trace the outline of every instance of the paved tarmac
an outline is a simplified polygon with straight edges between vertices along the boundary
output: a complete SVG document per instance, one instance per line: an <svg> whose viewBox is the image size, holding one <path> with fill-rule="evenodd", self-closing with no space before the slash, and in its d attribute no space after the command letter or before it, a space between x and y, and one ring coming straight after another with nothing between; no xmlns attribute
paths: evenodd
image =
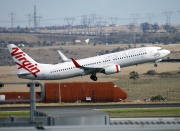
<svg viewBox="0 0 180 131"><path fill-rule="evenodd" d="M180 107L180 103L156 103L154 104L115 104L99 105L79 105L61 106L63 105L59 106L38 106L36 107L37 111L39 109L106 109L115 108L113 109L118 108L158 108L175 107ZM18 107L2 107L1 106L0 111L16 111L25 110L29 110L30 107L20 107L16 106Z"/></svg>
<svg viewBox="0 0 180 131"><path fill-rule="evenodd" d="M105 125L107 126L97 125L93 126L91 125L69 126L53 126L35 127L4 127L0 128L0 131L38 131L42 130L51 131L179 131L180 129L180 125L178 124L170 124L172 125L166 124L168 125L162 124L163 125L149 124L144 125L142 124L138 125L134 124L135 125L131 124L132 125Z"/></svg>

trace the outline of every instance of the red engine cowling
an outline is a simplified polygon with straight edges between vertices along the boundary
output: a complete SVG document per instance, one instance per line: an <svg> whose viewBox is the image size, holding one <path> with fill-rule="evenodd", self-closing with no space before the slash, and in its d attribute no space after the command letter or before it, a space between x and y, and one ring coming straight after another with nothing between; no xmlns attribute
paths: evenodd
<svg viewBox="0 0 180 131"><path fill-rule="evenodd" d="M120 66L118 65L111 65L113 66L109 66L105 68L104 67L103 73L107 75L116 73L120 72Z"/></svg>

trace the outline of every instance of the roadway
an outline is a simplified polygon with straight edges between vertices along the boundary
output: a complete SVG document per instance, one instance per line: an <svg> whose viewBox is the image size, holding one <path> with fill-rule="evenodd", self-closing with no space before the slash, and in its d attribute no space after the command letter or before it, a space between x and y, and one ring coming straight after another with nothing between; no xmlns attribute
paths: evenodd
<svg viewBox="0 0 180 131"><path fill-rule="evenodd" d="M56 110L61 109L106 109L115 108L113 109L118 108L158 108L175 107L180 107L180 103L154 103L156 104L150 103L152 104L103 104L99 105L97 104L79 105L69 105L61 106L63 105L57 106L36 106L37 111L39 108L39 110L44 109L58 109ZM30 108L31 107L23 106L25 107L21 106L15 106L17 107L12 106L14 107L2 107L1 106L0 111L14 111L29 110Z"/></svg>

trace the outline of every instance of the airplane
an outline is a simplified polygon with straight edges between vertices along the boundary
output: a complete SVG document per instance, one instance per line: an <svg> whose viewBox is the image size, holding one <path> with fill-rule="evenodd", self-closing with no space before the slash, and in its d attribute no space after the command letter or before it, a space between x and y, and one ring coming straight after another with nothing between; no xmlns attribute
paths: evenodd
<svg viewBox="0 0 180 131"><path fill-rule="evenodd" d="M7 46L14 61L18 68L18 72L17 74L19 78L21 78L33 80L57 80L70 78L79 76L90 75L90 80L91 78L94 82L98 79L96 75L98 73L102 73L106 75L114 74L115 73L119 73L121 70L121 68L129 66L136 65L149 62L155 62L154 66L157 67L156 63L161 61L163 57L167 56L171 52L168 50L164 49L160 47L146 47L136 48L118 52L102 55L87 58L76 60L73 58L68 59L63 53L59 52L61 57L62 57L64 62L63 63L53 64L47 64L39 63L34 60L28 55L24 52L18 47L13 44L12 44L7 45Z"/></svg>

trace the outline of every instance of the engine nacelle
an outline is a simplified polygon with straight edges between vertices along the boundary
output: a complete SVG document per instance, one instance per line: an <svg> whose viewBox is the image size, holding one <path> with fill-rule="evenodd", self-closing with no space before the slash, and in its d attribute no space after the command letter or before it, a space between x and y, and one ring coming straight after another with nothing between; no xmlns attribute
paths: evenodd
<svg viewBox="0 0 180 131"><path fill-rule="evenodd" d="M120 72L120 66L118 65L111 65L113 66L109 66L105 68L104 67L103 73L107 75L116 73Z"/></svg>

